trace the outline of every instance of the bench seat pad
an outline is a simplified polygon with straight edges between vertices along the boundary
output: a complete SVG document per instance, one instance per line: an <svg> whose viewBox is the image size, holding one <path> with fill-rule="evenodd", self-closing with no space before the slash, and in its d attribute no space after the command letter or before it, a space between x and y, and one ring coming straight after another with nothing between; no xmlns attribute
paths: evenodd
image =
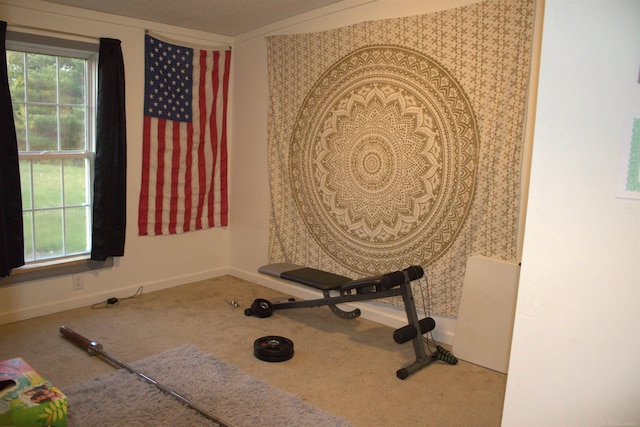
<svg viewBox="0 0 640 427"><path fill-rule="evenodd" d="M288 263L273 263L261 267L257 270L261 273L303 284L321 290L338 290L346 283L351 282L351 278L312 268Z"/></svg>

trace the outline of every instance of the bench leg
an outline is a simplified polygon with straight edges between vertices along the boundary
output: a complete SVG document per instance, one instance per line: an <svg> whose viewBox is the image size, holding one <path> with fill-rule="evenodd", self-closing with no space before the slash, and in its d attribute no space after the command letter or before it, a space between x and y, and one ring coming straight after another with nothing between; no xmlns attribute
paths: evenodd
<svg viewBox="0 0 640 427"><path fill-rule="evenodd" d="M416 358L414 362L407 367L399 369L396 373L398 378L405 379L412 374L418 371L432 363L434 359L431 355L426 354L420 323L415 305L415 302L411 288L410 280L407 278L404 283L400 285L408 323L414 327L416 331L416 335L412 341Z"/></svg>

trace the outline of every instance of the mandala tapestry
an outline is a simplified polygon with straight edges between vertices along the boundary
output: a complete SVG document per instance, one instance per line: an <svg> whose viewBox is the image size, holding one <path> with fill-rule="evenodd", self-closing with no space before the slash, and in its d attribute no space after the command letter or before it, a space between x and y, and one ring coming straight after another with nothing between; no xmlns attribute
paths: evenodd
<svg viewBox="0 0 640 427"><path fill-rule="evenodd" d="M270 95L269 116L269 166L272 201L269 254L271 262L291 262L357 278L421 264L429 278L416 286L427 287L415 293L418 300L429 295L431 312L454 317L457 313L466 263L470 255L482 255L512 261L516 259L520 189L520 168L533 22L533 0L493 0L422 16L375 21L318 33L270 37L268 43Z"/></svg>

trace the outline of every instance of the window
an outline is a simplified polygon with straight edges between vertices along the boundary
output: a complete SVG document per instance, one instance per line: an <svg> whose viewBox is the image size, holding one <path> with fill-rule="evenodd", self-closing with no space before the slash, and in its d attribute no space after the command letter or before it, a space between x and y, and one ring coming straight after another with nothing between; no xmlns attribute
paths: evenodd
<svg viewBox="0 0 640 427"><path fill-rule="evenodd" d="M7 41L7 65L17 136L22 190L25 254L26 265L44 262L64 261L83 255L88 256L91 246L91 213L94 148L93 135L95 80L97 61L97 51L63 47L65 41L50 44L14 42Z"/></svg>

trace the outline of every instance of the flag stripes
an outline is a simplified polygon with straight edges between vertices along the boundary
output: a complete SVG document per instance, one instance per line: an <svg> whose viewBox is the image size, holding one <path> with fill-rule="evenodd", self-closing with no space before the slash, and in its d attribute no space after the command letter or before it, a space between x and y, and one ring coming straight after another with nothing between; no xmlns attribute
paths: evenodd
<svg viewBox="0 0 640 427"><path fill-rule="evenodd" d="M227 132L226 128L228 89L231 51L216 51L192 50L192 54L184 55L188 60L186 64L180 62L181 54L188 49L164 42L147 35L145 66L147 67L145 90L145 109L143 129L143 150L142 173L138 225L140 235L174 234L218 226L226 226L228 222L227 179ZM181 88L174 82L166 82L173 78L174 73L190 73L183 80L191 87ZM172 70L172 75L157 78L155 74L161 69ZM182 106L176 98L183 95L182 91L189 92L186 100ZM175 59L158 60L159 56L166 58L173 55ZM167 91L168 86L176 90L172 92ZM168 112L173 108L176 113Z"/></svg>

